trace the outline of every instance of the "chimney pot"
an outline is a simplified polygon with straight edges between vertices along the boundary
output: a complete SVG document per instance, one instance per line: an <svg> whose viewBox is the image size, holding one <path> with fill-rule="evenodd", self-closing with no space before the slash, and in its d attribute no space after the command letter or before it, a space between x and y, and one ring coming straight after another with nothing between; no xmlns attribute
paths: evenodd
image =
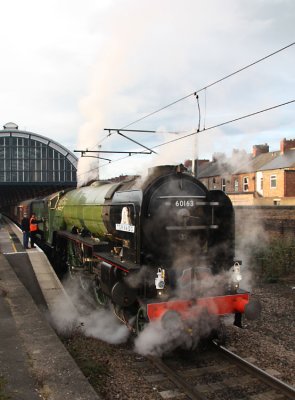
<svg viewBox="0 0 295 400"><path fill-rule="evenodd" d="M259 155L264 153L268 153L269 151L269 146L266 142L265 144L258 145L254 145L253 147L252 154L253 158L257 157Z"/></svg>
<svg viewBox="0 0 295 400"><path fill-rule="evenodd" d="M280 153L281 155L285 154L286 151L293 149L295 149L295 139L293 139L287 140L285 137L280 143Z"/></svg>

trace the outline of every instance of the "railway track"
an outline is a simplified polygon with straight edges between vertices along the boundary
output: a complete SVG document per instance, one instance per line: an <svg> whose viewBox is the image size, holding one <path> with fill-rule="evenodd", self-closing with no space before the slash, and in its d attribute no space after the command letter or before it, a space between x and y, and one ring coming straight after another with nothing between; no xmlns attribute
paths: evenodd
<svg viewBox="0 0 295 400"><path fill-rule="evenodd" d="M213 343L212 345L203 350L190 352L186 351L177 351L169 356L161 358L155 357L140 358L141 361L136 362L135 370L140 370L144 378L157 392L159 399L189 400L282 400L295 399L295 388L288 385L244 359L235 354L224 347ZM94 309L98 306L85 290L82 301L87 303L88 307Z"/></svg>
<svg viewBox="0 0 295 400"><path fill-rule="evenodd" d="M185 399L198 400L279 400L295 399L295 388L288 385L255 366L250 362L241 358L230 351L221 346L213 345L207 350L191 353L179 353L169 357L162 358L152 357L148 357L148 361L141 366L143 376L157 391L160 399L187 400Z"/></svg>
<svg viewBox="0 0 295 400"><path fill-rule="evenodd" d="M145 380L153 387L159 399L171 399L178 400L182 399L203 400L244 400L248 399L253 400L280 400L295 399L295 389L263 371L255 366L250 362L243 359L221 346L214 345L208 350L201 352L188 352L176 354L161 359L153 357L149 357L147 362L141 362L141 366L137 365L136 370L140 369ZM10 237L15 246L20 246L17 250L22 251L22 246L10 229ZM93 300L88 299L89 305L96 306Z"/></svg>

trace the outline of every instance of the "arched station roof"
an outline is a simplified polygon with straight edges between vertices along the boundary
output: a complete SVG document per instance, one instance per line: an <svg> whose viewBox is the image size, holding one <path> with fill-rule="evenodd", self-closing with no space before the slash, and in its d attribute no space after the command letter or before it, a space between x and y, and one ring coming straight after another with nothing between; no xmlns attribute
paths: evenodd
<svg viewBox="0 0 295 400"><path fill-rule="evenodd" d="M19 129L15 123L9 122L3 126L3 130L0 130L0 208L4 206L13 204L17 201L51 193L56 190L76 186L77 158L73 153L60 144L44 136L31 132Z"/></svg>

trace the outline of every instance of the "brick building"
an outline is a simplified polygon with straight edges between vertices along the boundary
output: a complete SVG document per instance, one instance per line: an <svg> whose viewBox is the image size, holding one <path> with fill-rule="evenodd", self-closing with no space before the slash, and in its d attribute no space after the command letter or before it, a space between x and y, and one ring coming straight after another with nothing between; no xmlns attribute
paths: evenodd
<svg viewBox="0 0 295 400"><path fill-rule="evenodd" d="M286 203L287 201L295 203L295 181L295 140L290 140L282 139L280 149L280 154L270 162L261 167L259 173L260 173L262 185L258 186L257 189L264 198L272 199L274 204L278 204L282 202Z"/></svg>
<svg viewBox="0 0 295 400"><path fill-rule="evenodd" d="M204 163L200 166L197 177L210 189L217 189L225 191L231 199L234 205L295 205L295 140L289 140L283 139L280 143L280 151L270 152L268 144L258 145L254 145L251 155L235 150L231 158L222 157L213 159L213 161Z"/></svg>

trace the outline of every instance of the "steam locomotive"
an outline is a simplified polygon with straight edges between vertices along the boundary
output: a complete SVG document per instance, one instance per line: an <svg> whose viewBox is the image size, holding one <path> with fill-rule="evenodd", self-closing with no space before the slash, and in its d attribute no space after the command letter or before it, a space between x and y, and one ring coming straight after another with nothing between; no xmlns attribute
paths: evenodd
<svg viewBox="0 0 295 400"><path fill-rule="evenodd" d="M215 320L226 314L234 314L239 324L239 317L244 312L248 318L257 317L258 310L249 293L239 287L241 278L240 264L234 259L234 214L231 202L224 192L217 190L210 191L199 181L190 175L183 166L162 166L150 169L147 178L132 177L121 182L96 181L88 186L55 193L45 198L26 201L19 204L15 212L19 222L24 214L36 213L38 219L43 221L39 225L44 242L49 250L57 272L66 271L72 276L77 276L84 290L92 290L99 305L111 305L118 317L138 333L151 321L160 321L165 327L180 323L184 330L192 330L201 315L206 315Z"/></svg>

